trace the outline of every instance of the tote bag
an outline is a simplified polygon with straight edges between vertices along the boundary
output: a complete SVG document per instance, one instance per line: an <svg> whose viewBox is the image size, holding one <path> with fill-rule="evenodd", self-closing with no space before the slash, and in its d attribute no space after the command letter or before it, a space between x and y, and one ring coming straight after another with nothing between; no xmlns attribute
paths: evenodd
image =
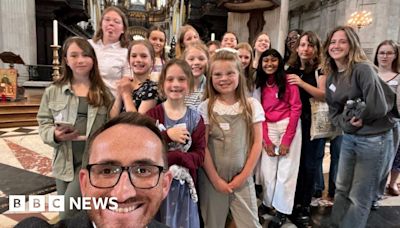
<svg viewBox="0 0 400 228"><path fill-rule="evenodd" d="M319 101L314 98L310 98L311 110L311 125L310 134L311 140L321 138L333 138L339 135L341 135L341 130L333 125L329 118L329 108L327 103L323 101ZM317 83L317 87L318 85L318 70L316 70L315 72L315 76Z"/></svg>

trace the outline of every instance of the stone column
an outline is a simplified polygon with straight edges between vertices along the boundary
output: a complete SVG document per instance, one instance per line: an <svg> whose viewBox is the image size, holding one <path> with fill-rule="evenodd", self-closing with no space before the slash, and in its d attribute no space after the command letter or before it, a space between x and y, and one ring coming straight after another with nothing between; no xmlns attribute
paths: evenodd
<svg viewBox="0 0 400 228"><path fill-rule="evenodd" d="M375 42L376 46L382 41L387 39L391 39L396 41L400 41L400 23L399 25L400 17L400 1L392 0L383 0L381 1L377 1L376 5L372 11L373 15L373 26L375 23L376 29L375 34Z"/></svg>
<svg viewBox="0 0 400 228"><path fill-rule="evenodd" d="M0 0L0 51L10 51L21 56L25 63L26 64L37 64L37 54L35 8L35 1L29 0ZM19 73L18 85L22 85L24 81L28 80L28 74L27 67L23 65L15 65ZM5 64L0 61L0 67L8 68L8 64Z"/></svg>
<svg viewBox="0 0 400 228"><path fill-rule="evenodd" d="M280 24L281 24L280 20L281 6L277 8L264 12L264 17L266 22L263 29L263 32L267 32L270 38L271 42L271 47L278 50L279 43L280 43L279 39L280 29Z"/></svg>
<svg viewBox="0 0 400 228"><path fill-rule="evenodd" d="M280 12L279 29L277 43L276 47L278 51L282 54L282 57L284 55L285 47L285 42L288 30L288 20L289 4L289 0L281 0Z"/></svg>
<svg viewBox="0 0 400 228"><path fill-rule="evenodd" d="M242 13L228 12L228 16L227 31L233 32L238 36L239 42L247 42L249 37L249 31L247 25L247 23L249 19L250 13ZM223 37L216 37L217 40L219 40Z"/></svg>

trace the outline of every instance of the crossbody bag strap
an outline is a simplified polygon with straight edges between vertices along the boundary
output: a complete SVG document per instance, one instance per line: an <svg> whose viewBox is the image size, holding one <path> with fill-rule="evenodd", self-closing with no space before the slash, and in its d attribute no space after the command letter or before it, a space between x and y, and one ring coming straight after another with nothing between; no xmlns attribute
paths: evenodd
<svg viewBox="0 0 400 228"><path fill-rule="evenodd" d="M315 77L317 85L317 88L319 88L319 80L318 82L319 77L319 73L318 72L319 68L318 67L315 71Z"/></svg>

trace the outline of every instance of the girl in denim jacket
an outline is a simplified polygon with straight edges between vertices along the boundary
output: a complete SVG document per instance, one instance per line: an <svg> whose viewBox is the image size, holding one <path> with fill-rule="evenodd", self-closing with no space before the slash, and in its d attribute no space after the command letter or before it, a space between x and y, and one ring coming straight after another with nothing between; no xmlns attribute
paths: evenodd
<svg viewBox="0 0 400 228"><path fill-rule="evenodd" d="M56 179L56 186L58 195L65 195L66 211L60 214L61 219L73 215L72 211L68 211L69 205L69 196L80 196L79 182L77 175L82 165L83 156L85 152L87 138L104 123L108 120L108 113L112 103L112 96L100 77L96 56L94 50L91 46L85 39L78 37L72 37L67 39L63 46L62 53L62 76L46 89L43 95L37 117L39 125L39 133L43 141L54 148L53 168L52 170L53 174Z"/></svg>

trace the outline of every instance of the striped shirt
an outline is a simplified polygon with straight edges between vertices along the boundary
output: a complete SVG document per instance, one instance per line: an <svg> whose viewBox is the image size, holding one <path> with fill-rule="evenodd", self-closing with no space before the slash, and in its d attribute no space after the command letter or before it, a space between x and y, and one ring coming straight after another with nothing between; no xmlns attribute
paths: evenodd
<svg viewBox="0 0 400 228"><path fill-rule="evenodd" d="M202 75L200 80L200 84L198 88L195 88L195 89L192 93L188 94L185 98L185 103L187 106L192 108L196 110L200 103L202 102L205 90L206 82L207 81L205 76L203 75Z"/></svg>

